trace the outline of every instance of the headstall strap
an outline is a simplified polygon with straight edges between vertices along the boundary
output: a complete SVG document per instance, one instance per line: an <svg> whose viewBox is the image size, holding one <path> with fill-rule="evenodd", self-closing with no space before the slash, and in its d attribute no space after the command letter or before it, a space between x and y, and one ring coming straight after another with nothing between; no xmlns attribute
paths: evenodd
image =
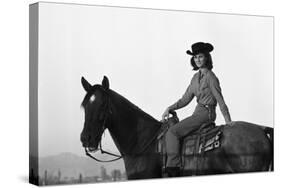
<svg viewBox="0 0 281 188"><path fill-rule="evenodd" d="M110 160L107 161L98 159L90 154L88 150L85 147L85 151L86 155L95 160L99 162L111 162L116 161L122 158L122 156L120 155L114 154L106 151L102 149L102 140L101 138L99 145L99 150L100 150L102 154L107 154L118 158ZM105 110L109 111L108 112L107 114L106 112L105 115L102 126L102 130L105 135L104 130L106 129L106 125L108 117L109 117L109 113L112 114L112 110L111 110L110 106L109 102L110 103L109 97L107 91L104 90L106 94L107 98L105 106Z"/></svg>

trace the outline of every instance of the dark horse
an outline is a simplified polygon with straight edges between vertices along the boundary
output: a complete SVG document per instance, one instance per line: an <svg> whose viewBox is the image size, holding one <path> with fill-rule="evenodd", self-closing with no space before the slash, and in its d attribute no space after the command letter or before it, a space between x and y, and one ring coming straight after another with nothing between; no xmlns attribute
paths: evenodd
<svg viewBox="0 0 281 188"><path fill-rule="evenodd" d="M162 123L149 115L130 102L128 100L109 88L109 81L106 76L103 78L102 85L97 84L93 86L86 80L82 77L82 84L87 93L82 103L85 113L85 118L84 127L81 136L81 142L86 151L94 152L99 149L99 145L101 141L101 137L105 129L108 129L115 143L123 158L128 179L158 178L162 177L162 167L160 154L156 152L157 141L156 137ZM273 158L273 144L272 135L273 129L268 127L259 126L254 124L243 122L237 122L232 126L224 126L223 134L221 142L221 147L215 150L208 152L208 156L204 163L206 174L229 173L264 171L272 170Z"/></svg>

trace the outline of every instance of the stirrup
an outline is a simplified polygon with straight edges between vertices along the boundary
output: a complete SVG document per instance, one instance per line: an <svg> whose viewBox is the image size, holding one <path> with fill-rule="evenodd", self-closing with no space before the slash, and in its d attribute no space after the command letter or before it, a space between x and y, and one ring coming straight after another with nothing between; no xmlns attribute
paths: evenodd
<svg viewBox="0 0 281 188"><path fill-rule="evenodd" d="M166 167L165 171L169 178L170 177L180 177L180 167Z"/></svg>

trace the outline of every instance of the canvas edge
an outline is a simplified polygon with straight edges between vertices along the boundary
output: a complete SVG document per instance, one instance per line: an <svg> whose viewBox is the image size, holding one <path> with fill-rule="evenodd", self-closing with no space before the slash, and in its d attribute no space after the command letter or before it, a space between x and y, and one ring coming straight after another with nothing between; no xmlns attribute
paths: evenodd
<svg viewBox="0 0 281 188"><path fill-rule="evenodd" d="M38 33L39 25L39 3L29 5L29 183L36 185L39 185L39 168L38 161L39 157L38 152L38 94L38 39L39 31Z"/></svg>

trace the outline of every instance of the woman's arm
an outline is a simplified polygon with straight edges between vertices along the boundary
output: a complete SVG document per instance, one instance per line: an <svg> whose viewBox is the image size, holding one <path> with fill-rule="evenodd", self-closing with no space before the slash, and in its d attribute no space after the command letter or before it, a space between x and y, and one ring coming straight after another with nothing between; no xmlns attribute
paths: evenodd
<svg viewBox="0 0 281 188"><path fill-rule="evenodd" d="M169 117L170 112L181 108L185 106L193 99L194 95L191 90L191 84L187 89L185 93L182 97L181 99L180 99L175 103L167 108L164 112L162 116L162 120L164 120Z"/></svg>
<svg viewBox="0 0 281 188"><path fill-rule="evenodd" d="M175 110L182 108L190 103L194 97L194 94L192 90L192 80L190 84L191 85L189 85L184 94L177 102L172 105L168 107L170 111Z"/></svg>
<svg viewBox="0 0 281 188"><path fill-rule="evenodd" d="M165 118L169 117L169 112L172 111L179 109L189 104L192 99L193 99L194 95L192 87L192 82L194 77L193 77L190 84L186 90L183 96L175 103L167 108L164 112L162 116L162 120L165 120Z"/></svg>
<svg viewBox="0 0 281 188"><path fill-rule="evenodd" d="M227 124L231 122L231 119L229 111L227 105L225 103L224 99L222 95L221 89L219 81L215 75L211 75L209 79L209 84L211 91L218 103L220 107L220 109L224 117L225 121Z"/></svg>

